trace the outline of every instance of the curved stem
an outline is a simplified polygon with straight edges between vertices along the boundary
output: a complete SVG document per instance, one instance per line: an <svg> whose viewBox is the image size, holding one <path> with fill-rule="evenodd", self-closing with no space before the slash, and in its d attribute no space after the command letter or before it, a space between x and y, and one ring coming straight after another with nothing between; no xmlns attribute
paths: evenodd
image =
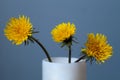
<svg viewBox="0 0 120 80"><path fill-rule="evenodd" d="M49 54L48 53L44 46L36 39L32 36L31 35L31 39L35 41L43 50L44 51L46 56L47 56L49 62L53 62L52 61Z"/></svg>
<svg viewBox="0 0 120 80"><path fill-rule="evenodd" d="M75 63L76 63L85 58L87 56L85 55L82 56L75 61Z"/></svg>

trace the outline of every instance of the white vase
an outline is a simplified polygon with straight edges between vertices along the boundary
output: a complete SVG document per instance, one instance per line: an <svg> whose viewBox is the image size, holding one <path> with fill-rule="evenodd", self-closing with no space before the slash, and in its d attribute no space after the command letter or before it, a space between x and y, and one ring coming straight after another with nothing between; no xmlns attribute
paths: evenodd
<svg viewBox="0 0 120 80"><path fill-rule="evenodd" d="M86 80L86 64L85 60L83 60L77 63L74 63L74 61L78 58L73 58L71 59L72 63L68 63L68 58L66 57L53 57L52 60L54 62L50 62L46 59L45 58L42 62L42 80Z"/></svg>

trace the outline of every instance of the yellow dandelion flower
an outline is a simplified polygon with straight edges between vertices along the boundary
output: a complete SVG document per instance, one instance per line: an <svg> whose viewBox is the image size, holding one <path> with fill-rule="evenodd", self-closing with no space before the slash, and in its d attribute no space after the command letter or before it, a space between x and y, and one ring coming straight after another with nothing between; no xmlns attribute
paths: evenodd
<svg viewBox="0 0 120 80"><path fill-rule="evenodd" d="M76 28L75 25L70 23L71 22L65 23L64 22L60 24L55 27L51 32L52 36L54 41L59 43L62 42L63 42L70 39L75 33Z"/></svg>
<svg viewBox="0 0 120 80"><path fill-rule="evenodd" d="M95 36L93 33L89 33L91 34L88 34L88 39L86 43L85 44L86 48L82 49L82 53L83 51L88 57L92 57L93 58L98 62L103 62L108 59L108 58L112 56L112 51L113 53L112 49L112 45L111 47L107 42L107 37L105 35L97 33Z"/></svg>
<svg viewBox="0 0 120 80"><path fill-rule="evenodd" d="M32 24L30 22L29 18L25 16L19 16L19 18L15 18L15 17L10 18L9 22L7 24L5 29L4 30L5 35L8 39L9 40L13 42L14 44L19 45L21 44L28 39L29 36L32 36L32 32L33 28L32 30Z"/></svg>

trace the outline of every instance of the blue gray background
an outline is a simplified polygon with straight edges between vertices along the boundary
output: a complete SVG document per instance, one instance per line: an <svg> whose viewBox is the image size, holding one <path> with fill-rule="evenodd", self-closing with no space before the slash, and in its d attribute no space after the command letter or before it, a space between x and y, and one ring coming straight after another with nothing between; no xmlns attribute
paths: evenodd
<svg viewBox="0 0 120 80"><path fill-rule="evenodd" d="M12 43L6 39L6 38L3 31L5 27L7 21L12 17L17 17L20 15L25 15L29 17L30 17L32 23L34 28L38 31L40 31L39 33L34 35L34 36L42 42L49 52L51 56L67 56L67 50L66 48L62 48L61 50L60 45L56 43L52 40L50 32L56 25L62 22L66 22L70 21L70 22L75 24L77 28L76 36L79 42L79 44L74 44L72 49L73 53L72 55L73 57L77 57L81 54L79 54L80 48L84 46L83 45L86 40L87 36L88 33L92 32L97 33L97 32L105 34L108 38L109 43L113 46L114 52L112 57L107 61L103 64L99 65L95 64L90 65L92 64L87 63L87 80L119 80L120 78L120 43L120 1L118 0L0 0L0 80L42 80L42 74L41 63L42 59L46 57L43 52L39 46L35 44L31 44L27 46L21 45L20 46L12 45Z"/></svg>

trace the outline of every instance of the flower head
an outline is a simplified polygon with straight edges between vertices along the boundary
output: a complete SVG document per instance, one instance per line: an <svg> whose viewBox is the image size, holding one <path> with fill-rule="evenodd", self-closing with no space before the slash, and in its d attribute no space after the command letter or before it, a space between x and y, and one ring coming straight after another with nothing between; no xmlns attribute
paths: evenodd
<svg viewBox="0 0 120 80"><path fill-rule="evenodd" d="M8 39L9 40L13 42L14 44L19 45L21 44L28 39L29 36L32 36L32 29L33 31L32 24L30 22L29 18L25 16L19 16L19 18L15 18L15 17L10 18L9 22L7 24L5 29L4 30L5 35Z"/></svg>
<svg viewBox="0 0 120 80"><path fill-rule="evenodd" d="M52 36L54 41L60 43L60 42L67 43L71 42L72 40L72 38L75 33L76 29L75 25L70 23L70 22L66 23L62 23L56 26L51 32Z"/></svg>
<svg viewBox="0 0 120 80"><path fill-rule="evenodd" d="M91 34L88 34L88 39L86 43L85 44L86 48L84 48L83 47L82 52L88 56L89 57L96 60L98 62L103 62L108 59L108 58L112 56L112 46L110 46L107 42L107 37L105 35L97 33L95 36L93 33L89 33Z"/></svg>

